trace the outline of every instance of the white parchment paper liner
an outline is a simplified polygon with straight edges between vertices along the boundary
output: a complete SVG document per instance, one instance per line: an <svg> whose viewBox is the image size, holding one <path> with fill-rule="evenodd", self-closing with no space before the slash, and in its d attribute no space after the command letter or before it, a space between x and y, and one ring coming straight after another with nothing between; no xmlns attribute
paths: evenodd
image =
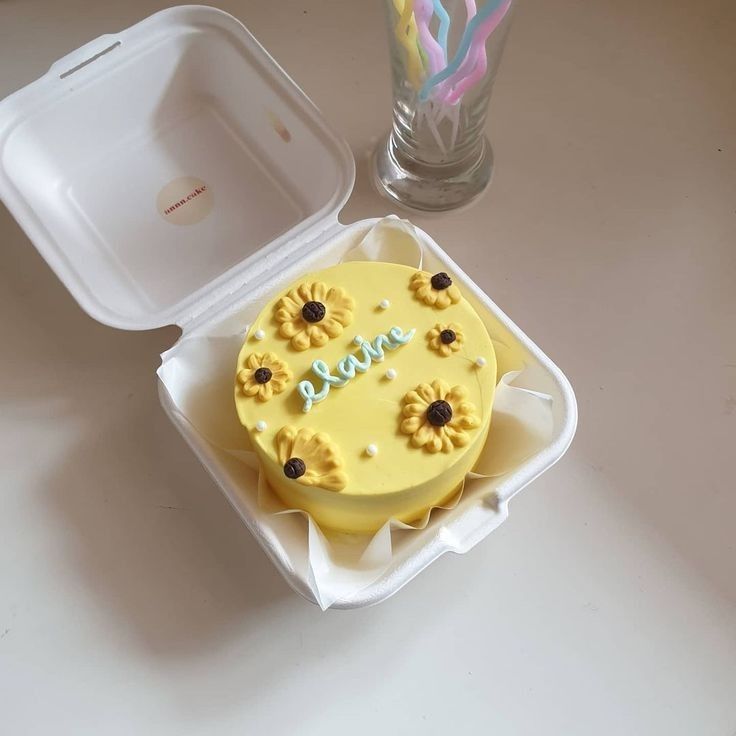
<svg viewBox="0 0 736 736"><path fill-rule="evenodd" d="M319 606L324 610L337 601L349 597L377 580L390 567L396 537L435 523L441 530L442 512L432 508L411 525L392 519L373 536L323 532L308 514L300 510L286 508L263 479L255 453L251 449L247 433L239 423L233 401L235 367L248 322L253 321L265 301L243 310L238 333L223 336L223 325L214 325L208 330L183 339L163 356L158 374L182 420L230 465L235 464L242 493L258 494L258 521L279 544L292 569L302 572ZM487 488L487 479L504 475L546 446L553 435L552 399L549 395L514 385L515 380L522 380L525 367L511 347L495 337L491 331L499 367L499 375L489 436L474 471L466 476L464 486L442 509L449 509L473 499L490 514L497 514L495 493ZM401 263L421 269L423 256L421 243L410 222L391 216L376 223L357 246L351 249L341 260L374 260Z"/></svg>

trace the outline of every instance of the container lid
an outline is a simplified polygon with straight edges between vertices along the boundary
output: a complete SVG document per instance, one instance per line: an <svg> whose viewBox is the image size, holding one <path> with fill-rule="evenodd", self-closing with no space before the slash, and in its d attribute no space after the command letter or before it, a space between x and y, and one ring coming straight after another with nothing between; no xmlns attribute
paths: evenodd
<svg viewBox="0 0 736 736"><path fill-rule="evenodd" d="M354 163L347 144L331 130L316 108L238 20L220 10L202 6L182 6L164 10L122 32L98 38L55 63L43 77L0 102L0 196L27 234L82 307L99 322L135 330L187 322L219 296L261 278L285 259L309 248L321 232L336 225L338 212L348 198L354 179Z"/></svg>

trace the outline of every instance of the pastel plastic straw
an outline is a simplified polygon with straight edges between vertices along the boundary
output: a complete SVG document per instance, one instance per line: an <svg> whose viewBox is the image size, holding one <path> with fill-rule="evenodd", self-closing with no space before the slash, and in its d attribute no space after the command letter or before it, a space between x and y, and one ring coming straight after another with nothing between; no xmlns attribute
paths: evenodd
<svg viewBox="0 0 736 736"><path fill-rule="evenodd" d="M446 81L437 86L435 96L440 100L446 102L448 96L451 92L452 88L448 81ZM477 10L475 0L465 0L466 14L466 26L476 14ZM468 57L466 56L457 72L464 77L473 69L468 66Z"/></svg>
<svg viewBox="0 0 736 736"><path fill-rule="evenodd" d="M395 27L395 34L399 43L407 53L407 76L409 81L415 89L419 89L422 83L424 69L421 57L416 24L412 15L413 11L413 0L393 0L395 9L399 14L399 19Z"/></svg>
<svg viewBox="0 0 736 736"><path fill-rule="evenodd" d="M428 69L429 65L428 58L418 38L417 39L417 47L424 69ZM416 30L416 26L413 17L412 22L414 23L414 27Z"/></svg>
<svg viewBox="0 0 736 736"><path fill-rule="evenodd" d="M464 79L474 72L478 65L483 64L485 69L487 65L487 58L485 50L485 45L480 51L480 55L474 53L472 47L468 54L463 61L456 73L436 87L436 91L434 96L447 104L455 104L460 98L454 95L453 88L457 86L458 82Z"/></svg>
<svg viewBox="0 0 736 736"><path fill-rule="evenodd" d="M452 125L451 131L450 144L449 146L450 150L454 149L456 143L459 130L460 118L461 110L462 110L461 106L455 106L450 108L452 112L450 117Z"/></svg>
<svg viewBox="0 0 736 736"><path fill-rule="evenodd" d="M450 26L450 16L442 4L441 0L433 0L433 7L434 13L439 17L438 40L443 52L443 62L446 63L448 50L448 38Z"/></svg>
<svg viewBox="0 0 736 736"><path fill-rule="evenodd" d="M432 35L429 26L434 13L433 0L414 0L414 16L417 27L419 40L428 58L430 75L438 75L445 64L445 55L440 45ZM426 94L422 99L427 99Z"/></svg>
<svg viewBox="0 0 736 736"><path fill-rule="evenodd" d="M449 78L457 72L472 46L476 49L481 37L481 33L487 33L482 40L482 44L501 20L497 20L496 11L503 7L506 8L500 18L502 19L511 4L511 0L489 0L468 23L457 50L451 62L443 70L435 72L430 68L432 75L424 84L420 92L420 98L426 100L432 88ZM420 2L426 4L432 0L417 0L415 11L420 40L426 46L422 31L422 24L417 13L417 8ZM493 17L495 24L489 32L488 29L492 23L484 23ZM436 46L436 41L432 40ZM476 36L479 29L480 33ZM427 26L427 34L429 30Z"/></svg>
<svg viewBox="0 0 736 736"><path fill-rule="evenodd" d="M423 120L427 125L439 148L442 153L448 152L439 132L434 116L433 104L431 101L426 103L420 103L417 107L417 121L419 125Z"/></svg>
<svg viewBox="0 0 736 736"><path fill-rule="evenodd" d="M445 102L452 105L458 102L467 91L483 78L487 70L486 42L489 37L503 20L511 5L512 0L505 0L502 4L478 29L474 37L474 41L466 58L468 63L466 68L470 69L470 73L464 73L462 64L457 74L450 77L445 83L454 89L445 97Z"/></svg>

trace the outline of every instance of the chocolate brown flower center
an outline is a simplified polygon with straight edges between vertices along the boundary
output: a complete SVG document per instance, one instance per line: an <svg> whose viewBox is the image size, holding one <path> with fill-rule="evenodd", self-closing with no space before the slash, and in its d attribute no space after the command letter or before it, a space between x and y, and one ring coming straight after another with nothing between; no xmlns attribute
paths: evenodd
<svg viewBox="0 0 736 736"><path fill-rule="evenodd" d="M265 367L260 367L255 371L254 375L255 381L259 384L263 384L267 383L271 380L272 376L272 372L269 368Z"/></svg>
<svg viewBox="0 0 736 736"><path fill-rule="evenodd" d="M296 457L292 457L284 464L283 469L285 476L290 479L296 479L304 475L306 471L306 465L302 459Z"/></svg>
<svg viewBox="0 0 736 736"><path fill-rule="evenodd" d="M447 288L453 284L452 280L446 272L440 272L431 276L431 283L432 287L436 290L443 290Z"/></svg>
<svg viewBox="0 0 736 736"><path fill-rule="evenodd" d="M302 309L302 316L304 320L310 323L316 323L324 319L326 312L325 306L321 302L315 301L310 301L305 303Z"/></svg>
<svg viewBox="0 0 736 736"><path fill-rule="evenodd" d="M452 329L446 329L441 331L440 335L440 339L443 344L447 345L451 344L456 341L457 335Z"/></svg>
<svg viewBox="0 0 736 736"><path fill-rule="evenodd" d="M449 403L443 400L438 400L430 404L426 413L429 423L434 426L441 427L447 424L452 419L453 413L452 408Z"/></svg>

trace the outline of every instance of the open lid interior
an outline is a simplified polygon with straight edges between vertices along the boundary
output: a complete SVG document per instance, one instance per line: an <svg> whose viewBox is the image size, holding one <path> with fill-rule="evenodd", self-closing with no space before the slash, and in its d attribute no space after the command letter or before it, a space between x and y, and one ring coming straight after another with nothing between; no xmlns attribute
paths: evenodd
<svg viewBox="0 0 736 736"><path fill-rule="evenodd" d="M131 330L185 323L218 293L227 292L261 276L337 222L337 214L351 192L355 167L346 143L332 132L313 105L238 21L223 12L203 6L183 6L165 10L120 33L99 38L54 64L45 76L0 103L0 195L36 246L85 310L99 321Z"/></svg>

